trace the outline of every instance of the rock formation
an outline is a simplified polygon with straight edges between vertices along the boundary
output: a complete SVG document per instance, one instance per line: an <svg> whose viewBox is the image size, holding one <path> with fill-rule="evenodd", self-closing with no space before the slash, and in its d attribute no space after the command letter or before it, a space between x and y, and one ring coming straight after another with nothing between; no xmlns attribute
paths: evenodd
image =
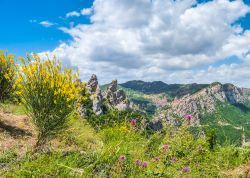
<svg viewBox="0 0 250 178"><path fill-rule="evenodd" d="M90 99L92 100L92 108L93 112L97 115L99 115L103 114L102 105L103 99L101 91L98 83L97 76L94 74L93 74L88 82L86 86L87 87L87 91L90 95Z"/></svg>
<svg viewBox="0 0 250 178"><path fill-rule="evenodd" d="M108 86L107 90L104 95L104 98L107 99L107 100L111 107L113 107L119 110L124 110L131 109L130 103L126 96L124 91L122 89L118 89L118 87L117 80L113 80L109 86Z"/></svg>
<svg viewBox="0 0 250 178"><path fill-rule="evenodd" d="M87 89L89 93L92 93L96 91L98 87L98 80L96 75L94 74L93 74L87 84Z"/></svg>
<svg viewBox="0 0 250 178"><path fill-rule="evenodd" d="M169 105L169 109L167 111L163 111L156 116L156 118L167 122L171 124L176 123L176 117L184 118L185 114L191 114L193 117L191 121L191 125L200 125L200 117L206 113L213 113L216 109L216 104L219 102L233 104L243 103L246 98L246 95L250 93L249 90L238 88L231 84L227 84L223 85L219 83L214 83L209 86L191 95L189 94L184 96L180 98L175 98L173 102Z"/></svg>
<svg viewBox="0 0 250 178"><path fill-rule="evenodd" d="M125 110L130 109L132 108L129 101L126 96L124 91L118 88L117 80L112 81L112 83L110 84L105 92L102 92L98 83L97 75L93 74L87 84L86 83L87 93L92 103L92 110L96 115L100 115L104 114L104 110L103 109L105 104L108 104L107 108L112 109ZM82 108L80 108L81 115L87 115L86 110L83 106Z"/></svg>

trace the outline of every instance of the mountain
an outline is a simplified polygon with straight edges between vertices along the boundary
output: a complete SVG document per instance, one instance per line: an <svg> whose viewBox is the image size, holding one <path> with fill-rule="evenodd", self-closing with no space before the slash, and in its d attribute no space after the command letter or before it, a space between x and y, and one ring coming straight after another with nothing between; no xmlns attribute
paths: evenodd
<svg viewBox="0 0 250 178"><path fill-rule="evenodd" d="M197 83L189 84L167 84L163 82L159 81L150 82L146 82L138 80L133 80L135 81L129 81L125 83L119 85L123 86L121 87L129 88L133 90L141 92L145 94L159 94L164 93L172 97L179 97L183 96L187 94L192 94L208 86L208 84L195 84Z"/></svg>
<svg viewBox="0 0 250 178"><path fill-rule="evenodd" d="M219 140L237 144L246 144L250 138L250 114L249 89L241 88L235 86L231 84L226 84L214 83L194 94L190 95L186 95L178 99L175 99L171 104L170 109L166 110L167 116L165 117L170 117L175 118L173 116L182 117L186 114L193 114L192 124L194 125L203 127L205 129L210 128L217 129L218 133Z"/></svg>
<svg viewBox="0 0 250 178"><path fill-rule="evenodd" d="M219 141L233 143L239 145L249 144L248 140L250 139L250 89L237 87L232 84L222 84L217 82L210 84L166 84L163 82L158 82L130 81L120 85L124 88L128 88L128 90L136 92L139 96L135 97L135 100L147 100L147 106L155 106L155 109L151 113L153 118L165 122L176 123L181 119L183 119L186 114L190 114L193 116L191 124L195 127L201 129L205 132L212 129L217 130L217 136ZM127 94L133 102L133 95ZM165 104L159 105L155 104L160 101ZM139 106L142 110L148 107ZM136 104L141 103L137 101ZM126 89L124 89L125 93Z"/></svg>
<svg viewBox="0 0 250 178"><path fill-rule="evenodd" d="M200 124L200 118L206 113L211 114L209 113L213 113L216 111L216 107L218 103L227 103L234 106L243 108L244 104L247 100L247 98L244 93L243 90L231 84L227 84L223 85L219 83L214 83L207 87L194 94L190 95L189 94L182 97L178 99L177 98L171 103L171 107L175 114L176 114L181 117L182 117L186 114L192 114L194 124ZM245 108L248 112L248 109L245 105ZM249 110L250 112L250 107Z"/></svg>

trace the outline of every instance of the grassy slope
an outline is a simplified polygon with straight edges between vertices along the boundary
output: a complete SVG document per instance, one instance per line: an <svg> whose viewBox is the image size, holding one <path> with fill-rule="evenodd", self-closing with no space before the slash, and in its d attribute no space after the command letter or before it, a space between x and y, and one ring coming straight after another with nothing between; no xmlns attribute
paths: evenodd
<svg viewBox="0 0 250 178"><path fill-rule="evenodd" d="M204 125L209 125L209 128L213 128L217 130L218 141L219 140L222 144L222 142L227 143L241 145L242 141L242 134L243 132L242 127L244 127L245 134L247 138L250 138L250 129L249 125L250 121L250 113L242 111L242 109L238 107L228 104L218 104L217 109L216 107L216 112L212 114L206 114L201 120L201 124Z"/></svg>
<svg viewBox="0 0 250 178"><path fill-rule="evenodd" d="M0 155L0 165L3 166L0 170L0 175L7 177L103 177L174 177L214 177L222 174L222 171L244 164L250 161L249 159L250 151L246 149L242 149L231 146L223 147L219 147L212 151L208 150L208 145L204 139L196 139L186 131L185 127L179 130L168 127L161 133L157 133L149 135L137 128L133 128L127 123L121 124L114 127L108 127L97 132L88 125L86 121L75 116L70 119L68 129L63 132L58 138L50 143L50 151L35 154L31 154L31 150L27 150L26 156L22 157L17 156L18 148L11 149ZM137 159L148 162L148 167L144 168L134 165ZM165 152L162 148L162 144L170 144L170 149ZM191 172L187 173L181 172L184 167L190 168ZM126 161L119 161L120 155L126 155ZM171 157L177 157L177 162L171 162ZM159 161L155 161L155 157L159 157ZM198 149L200 145L202 149Z"/></svg>

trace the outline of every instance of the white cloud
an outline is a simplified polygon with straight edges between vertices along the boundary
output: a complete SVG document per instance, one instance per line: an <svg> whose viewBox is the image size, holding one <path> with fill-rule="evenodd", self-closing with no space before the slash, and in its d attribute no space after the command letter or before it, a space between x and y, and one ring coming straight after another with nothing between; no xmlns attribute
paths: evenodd
<svg viewBox="0 0 250 178"><path fill-rule="evenodd" d="M56 24L53 23L48 21L43 21L39 22L39 24L45 27L47 27L47 28L52 26Z"/></svg>
<svg viewBox="0 0 250 178"><path fill-rule="evenodd" d="M245 64L250 50L250 30L243 31L240 25L232 25L238 19L249 13L250 9L242 0L233 1L225 0L215 0L200 4L193 0L173 1L175 0L128 0L124 1L116 0L95 0L92 8L86 9L82 11L82 15L90 15L91 24L80 24L71 28L62 27L60 29L72 36L73 40L69 44L63 43L50 53L56 53L59 58L69 65L78 66L83 79L86 80L92 73L96 73L103 82L116 78L122 81L134 79L153 80L162 80L169 83L204 82L204 83L214 81L229 82L230 80L238 84L243 85L245 80L241 76L247 76L250 66ZM244 64L226 65L222 65L218 67L211 67L214 63L236 55ZM250 86L250 81L244 84Z"/></svg>
<svg viewBox="0 0 250 178"><path fill-rule="evenodd" d="M85 8L81 10L81 14L84 15L91 15L92 13L92 8Z"/></svg>
<svg viewBox="0 0 250 178"><path fill-rule="evenodd" d="M80 13L76 11L71 11L73 12L70 12L66 14L66 18L73 17L79 17L81 14Z"/></svg>

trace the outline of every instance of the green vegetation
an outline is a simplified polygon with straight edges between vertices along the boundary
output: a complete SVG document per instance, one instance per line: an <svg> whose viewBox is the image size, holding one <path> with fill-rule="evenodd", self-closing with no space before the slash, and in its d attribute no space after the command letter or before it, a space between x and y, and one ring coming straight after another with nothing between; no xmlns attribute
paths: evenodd
<svg viewBox="0 0 250 178"><path fill-rule="evenodd" d="M33 122L36 127L38 131L37 148L43 145L44 143L52 138L60 131L64 128L67 119L69 115L73 112L76 105L77 100L81 99L80 91L82 90L81 86L78 81L79 81L77 73L72 73L72 69L63 69L60 62L55 59L49 60L41 61L38 55L33 54L32 59L28 57L28 59L20 58L21 63L17 69L17 79L15 84L17 89L16 93L25 107L28 115L32 118Z"/></svg>
<svg viewBox="0 0 250 178"><path fill-rule="evenodd" d="M120 85L123 87L128 88L136 91L141 92L145 94L159 94L164 93L173 98L175 97L179 97L183 96L187 94L192 94L208 86L207 84L195 84L197 83L191 84L167 84L163 82L159 81L152 82L134 81L130 81Z"/></svg>
<svg viewBox="0 0 250 178"><path fill-rule="evenodd" d="M162 131L149 135L137 126L133 126L128 122L124 122L111 127L107 127L96 132L84 120L80 120L76 114L68 123L68 128L62 135L58 136L57 148L53 148L53 144L50 144L49 151L45 151L34 154L28 151L23 158L18 158L18 149L7 151L0 156L0 163L9 166L0 171L0 175L7 177L110 177L183 177L216 177L223 176L223 171L250 162L250 150L239 148L232 146L221 147L217 145L214 149L210 149L209 143L206 139L200 138L196 139L188 130L188 126L184 125L177 129L172 127L168 126Z"/></svg>
<svg viewBox="0 0 250 178"><path fill-rule="evenodd" d="M206 129L213 128L216 130L216 134L218 138L219 143L222 144L235 144L239 146L240 146L242 142L242 138L243 130L244 128L244 131L246 138L250 138L250 132L249 128L250 120L250 114L242 109L239 105L236 106L228 104L218 103L216 108L216 112L212 114L208 114L204 115L201 119L201 123L204 127Z"/></svg>
<svg viewBox="0 0 250 178"><path fill-rule="evenodd" d="M15 71L14 56L11 54L8 55L8 54L2 51L0 51L0 102L4 102L7 100L8 100L12 99L13 95L14 88L13 87L15 80Z"/></svg>
<svg viewBox="0 0 250 178"><path fill-rule="evenodd" d="M4 102L6 103L0 103L0 111L4 112L5 113L11 113L17 115L24 115L26 113L23 105L19 105L8 102Z"/></svg>
<svg viewBox="0 0 250 178"><path fill-rule="evenodd" d="M138 106L140 110L145 112L149 117L156 113L157 108L153 102L152 99L153 97L157 97L156 96L145 94L141 92L127 88L123 87L120 84L119 86L120 88L125 91L126 95L132 102Z"/></svg>

